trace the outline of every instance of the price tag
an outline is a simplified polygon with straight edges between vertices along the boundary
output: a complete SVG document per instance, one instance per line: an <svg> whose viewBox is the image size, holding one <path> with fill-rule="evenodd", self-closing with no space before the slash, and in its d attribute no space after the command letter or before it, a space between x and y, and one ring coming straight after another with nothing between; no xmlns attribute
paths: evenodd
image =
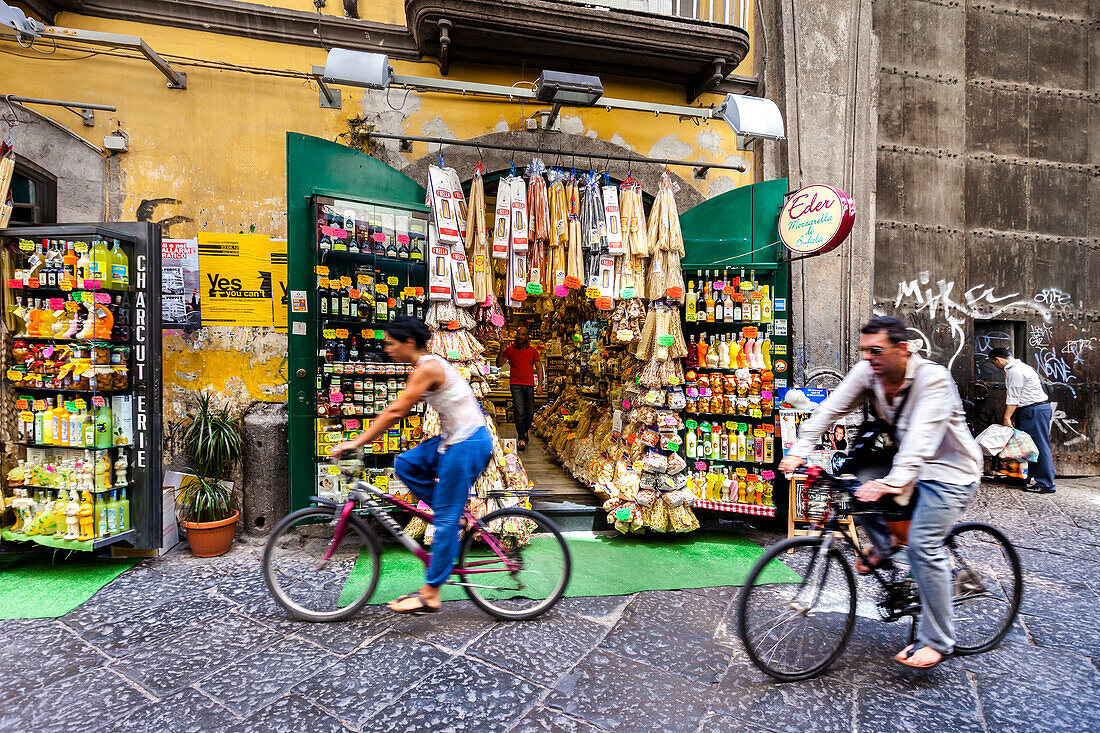
<svg viewBox="0 0 1100 733"><path fill-rule="evenodd" d="M614 306L614 302L612 298L604 296L602 296L595 299L595 304L598 310L611 310Z"/></svg>
<svg viewBox="0 0 1100 733"><path fill-rule="evenodd" d="M763 438L767 436L764 430L760 428L756 428L753 432L754 437L759 438Z"/></svg>
<svg viewBox="0 0 1100 733"><path fill-rule="evenodd" d="M420 287L416 287L418 288L415 288L415 296L418 298L423 298L423 297L425 293L424 288Z"/></svg>
<svg viewBox="0 0 1100 733"><path fill-rule="evenodd" d="M49 298L49 310L60 310L64 308L64 301L59 298Z"/></svg>
<svg viewBox="0 0 1100 733"><path fill-rule="evenodd" d="M334 339L336 336L335 329L324 329L322 333L323 338L328 339Z"/></svg>
<svg viewBox="0 0 1100 733"><path fill-rule="evenodd" d="M357 300L361 297L361 292L357 289L353 288L349 290L349 297L353 300Z"/></svg>
<svg viewBox="0 0 1100 733"><path fill-rule="evenodd" d="M329 288L330 282L328 278L320 277L319 276L317 284L318 289L324 289Z"/></svg>
<svg viewBox="0 0 1100 733"><path fill-rule="evenodd" d="M379 243L383 243L386 241L386 237L385 233L381 232L376 232L371 237L374 242Z"/></svg>
<svg viewBox="0 0 1100 733"><path fill-rule="evenodd" d="M106 404L105 397L96 395L98 396L93 396L92 401L93 406L98 407L104 407Z"/></svg>
<svg viewBox="0 0 1100 733"><path fill-rule="evenodd" d="M27 398L21 398L16 401L16 405L17 409L25 411L29 409L30 405L30 400Z"/></svg>
<svg viewBox="0 0 1100 733"><path fill-rule="evenodd" d="M459 352L455 350L447 350L447 358L450 360L459 360L460 356Z"/></svg>
<svg viewBox="0 0 1100 733"><path fill-rule="evenodd" d="M20 251L29 252L33 252L35 248L34 242L30 240L20 240L18 245Z"/></svg>
<svg viewBox="0 0 1100 733"><path fill-rule="evenodd" d="M680 447L680 443L676 441L670 441L667 445L668 450L673 452L677 452Z"/></svg>
<svg viewBox="0 0 1100 733"><path fill-rule="evenodd" d="M361 274L357 276L357 280L358 284L363 285L368 285L371 281L370 275Z"/></svg>
<svg viewBox="0 0 1100 733"><path fill-rule="evenodd" d="M36 399L33 403L33 409L37 412L44 411L47 407L46 401L41 399Z"/></svg>
<svg viewBox="0 0 1100 733"><path fill-rule="evenodd" d="M742 280L740 284L740 289L744 292L751 292L755 290L754 284L748 280Z"/></svg>
<svg viewBox="0 0 1100 733"><path fill-rule="evenodd" d="M375 332L375 340L384 340L385 336L384 330L376 329Z"/></svg>
<svg viewBox="0 0 1100 733"><path fill-rule="evenodd" d="M87 403L83 398L79 398L74 401L74 403L77 409L81 411L87 409Z"/></svg>
<svg viewBox="0 0 1100 733"><path fill-rule="evenodd" d="M64 401L64 409L71 413L77 411L77 407L74 401Z"/></svg>
<svg viewBox="0 0 1100 733"><path fill-rule="evenodd" d="M339 467L335 465L331 465L327 467L327 473L330 475L339 475L340 471Z"/></svg>
<svg viewBox="0 0 1100 733"><path fill-rule="evenodd" d="M330 392L329 397L329 402L332 404L339 404L344 402L344 397L343 393L339 392Z"/></svg>
<svg viewBox="0 0 1100 733"><path fill-rule="evenodd" d="M103 292L98 292L93 294L94 298L94 302L100 304L111 304L111 294Z"/></svg>
<svg viewBox="0 0 1100 733"><path fill-rule="evenodd" d="M534 282L528 282L526 286L526 292L531 295L535 296L542 295L543 291L541 284Z"/></svg>
<svg viewBox="0 0 1100 733"><path fill-rule="evenodd" d="M374 339L374 329L362 329L361 332L361 336L366 339Z"/></svg>
<svg viewBox="0 0 1100 733"><path fill-rule="evenodd" d="M345 288L350 288L352 281L350 276L341 276L339 280L340 285Z"/></svg>
<svg viewBox="0 0 1100 733"><path fill-rule="evenodd" d="M60 289L64 292L71 292L73 289L73 285L72 281L66 280L60 283Z"/></svg>
<svg viewBox="0 0 1100 733"><path fill-rule="evenodd" d="M389 295L389 288L387 284L378 283L375 287L376 293L380 295L387 296Z"/></svg>
<svg viewBox="0 0 1100 733"><path fill-rule="evenodd" d="M564 284L567 288L572 289L578 289L582 287L583 283L579 278L572 276L566 277Z"/></svg>
<svg viewBox="0 0 1100 733"><path fill-rule="evenodd" d="M707 469L707 464L702 461L696 461L694 464L695 469L698 471L702 471Z"/></svg>
<svg viewBox="0 0 1100 733"><path fill-rule="evenodd" d="M642 460L636 460L632 465L635 472L641 472L643 468Z"/></svg>
<svg viewBox="0 0 1100 733"><path fill-rule="evenodd" d="M762 479L770 481L774 479L775 475L774 471L770 470L764 470L760 475Z"/></svg>
<svg viewBox="0 0 1100 733"><path fill-rule="evenodd" d="M743 338L748 339L755 339L759 333L756 327L751 326L749 327L744 327L741 332Z"/></svg>
<svg viewBox="0 0 1100 733"><path fill-rule="evenodd" d="M84 284L84 288L91 290L99 290L102 286L102 281L98 279L85 279Z"/></svg>
<svg viewBox="0 0 1100 733"><path fill-rule="evenodd" d="M13 289L18 289L22 287L22 281L19 279L8 279L8 288Z"/></svg>
<svg viewBox="0 0 1100 733"><path fill-rule="evenodd" d="M315 266L315 274L327 277L330 273L328 266L320 265Z"/></svg>
<svg viewBox="0 0 1100 733"><path fill-rule="evenodd" d="M747 476L747 469L743 467L737 467L735 470L735 474L743 478Z"/></svg>
<svg viewBox="0 0 1100 733"><path fill-rule="evenodd" d="M620 299L633 299L636 295L636 291L635 287L631 286L627 286L620 290Z"/></svg>
<svg viewBox="0 0 1100 733"><path fill-rule="evenodd" d="M707 423L703 423L700 428L704 433L710 433L712 428L711 424Z"/></svg>
<svg viewBox="0 0 1100 733"><path fill-rule="evenodd" d="M670 346L674 344L674 340L673 336L669 335L662 335L657 337L657 344L664 346Z"/></svg>
<svg viewBox="0 0 1100 733"><path fill-rule="evenodd" d="M751 483L755 483L759 481L759 478L757 474L747 474L746 478L747 482Z"/></svg>
<svg viewBox="0 0 1100 733"><path fill-rule="evenodd" d="M775 430L775 426L771 423L768 423L763 426L766 434L773 434Z"/></svg>
<svg viewBox="0 0 1100 733"><path fill-rule="evenodd" d="M668 384L671 386L680 386L680 378L674 375L668 378Z"/></svg>
<svg viewBox="0 0 1100 733"><path fill-rule="evenodd" d="M398 234L396 237L397 243L402 245L406 245L410 244L410 239L409 235L405 234Z"/></svg>
<svg viewBox="0 0 1100 733"><path fill-rule="evenodd" d="M347 232L345 229L328 226L322 226L321 229L323 235L338 239L342 239L347 237Z"/></svg>
<svg viewBox="0 0 1100 733"><path fill-rule="evenodd" d="M696 420L690 419L684 422L687 429L693 430L697 428L698 424Z"/></svg>
<svg viewBox="0 0 1100 733"><path fill-rule="evenodd" d="M69 312L76 312L79 307L79 303L72 301L67 301L65 304L65 310Z"/></svg>
<svg viewBox="0 0 1100 733"><path fill-rule="evenodd" d="M671 299L678 300L683 297L683 288L678 286L673 287L669 287L666 291L666 297Z"/></svg>
<svg viewBox="0 0 1100 733"><path fill-rule="evenodd" d="M757 301L761 301L763 298L763 293L760 291L753 291L750 296L750 300Z"/></svg>
<svg viewBox="0 0 1100 733"><path fill-rule="evenodd" d="M711 285L715 291L724 292L727 284L723 281L716 281Z"/></svg>
<svg viewBox="0 0 1100 733"><path fill-rule="evenodd" d="M335 333L337 338L342 339L347 339L349 336L349 330L340 328L342 329L336 329Z"/></svg>
<svg viewBox="0 0 1100 733"><path fill-rule="evenodd" d="M388 286L393 287L397 287L399 284L399 278L395 276L389 276L387 279Z"/></svg>
<svg viewBox="0 0 1100 733"><path fill-rule="evenodd" d="M724 294L729 296L735 300L740 301L739 292L737 287L728 285L724 289Z"/></svg>
<svg viewBox="0 0 1100 733"><path fill-rule="evenodd" d="M594 299L600 296L600 292L598 288L593 287L589 287L584 291L587 298Z"/></svg>
<svg viewBox="0 0 1100 733"><path fill-rule="evenodd" d="M9 380L18 382L23 380L23 373L17 370L9 369L6 374Z"/></svg>
<svg viewBox="0 0 1100 733"><path fill-rule="evenodd" d="M35 416L33 412L25 411L20 413L20 417L22 421L26 422L30 422L35 420Z"/></svg>

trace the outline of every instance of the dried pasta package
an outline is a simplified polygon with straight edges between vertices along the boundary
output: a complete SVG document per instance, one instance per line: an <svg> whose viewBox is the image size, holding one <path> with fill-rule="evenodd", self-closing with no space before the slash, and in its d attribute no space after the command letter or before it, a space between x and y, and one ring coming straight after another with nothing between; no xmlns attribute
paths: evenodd
<svg viewBox="0 0 1100 733"><path fill-rule="evenodd" d="M636 440L631 446L629 459L632 463L641 459L647 447L640 440Z"/></svg>
<svg viewBox="0 0 1100 733"><path fill-rule="evenodd" d="M667 460L665 456L656 451L651 451L646 453L642 460L643 470L650 473L662 473L666 470L667 464Z"/></svg>
<svg viewBox="0 0 1100 733"><path fill-rule="evenodd" d="M419 517L413 517L408 523L405 528L405 532L414 539L418 539L423 536L428 525L426 521Z"/></svg>
<svg viewBox="0 0 1100 733"><path fill-rule="evenodd" d="M660 437L659 433L651 428L648 428L643 431L639 439L639 442L648 447L653 448L657 447L660 443Z"/></svg>
<svg viewBox="0 0 1100 733"><path fill-rule="evenodd" d="M708 394L703 390L709 390L711 387L709 374L702 373L698 375L696 384L698 389L700 390L700 394Z"/></svg>
<svg viewBox="0 0 1100 733"><path fill-rule="evenodd" d="M657 481L655 474L642 474L639 483L639 492L646 490L656 491Z"/></svg>
<svg viewBox="0 0 1100 733"><path fill-rule="evenodd" d="M699 528L699 523L693 512L686 505L682 505L669 509L669 524L672 531L677 532L689 532Z"/></svg>
<svg viewBox="0 0 1100 733"><path fill-rule="evenodd" d="M647 405L643 405L640 412L640 418L645 425L654 425L657 421L657 410L653 407Z"/></svg>
<svg viewBox="0 0 1100 733"><path fill-rule="evenodd" d="M667 457L666 464L666 472L671 475L679 474L682 471L687 468L687 463L685 459L677 453L672 453Z"/></svg>
<svg viewBox="0 0 1100 733"><path fill-rule="evenodd" d="M694 502L696 498L694 494L687 488L683 488L663 495L664 500L668 503L670 507L687 506L691 506Z"/></svg>
<svg viewBox="0 0 1100 733"><path fill-rule="evenodd" d="M644 395L643 399L646 404L656 407L664 407L666 400L666 396L664 390L660 389L650 389Z"/></svg>
<svg viewBox="0 0 1100 733"><path fill-rule="evenodd" d="M637 492L636 499L637 504L644 508L650 507L660 498L660 494L656 491L652 489L641 489Z"/></svg>
<svg viewBox="0 0 1100 733"><path fill-rule="evenodd" d="M672 409L679 410L686 408L687 404L687 399L682 389L676 388L672 388L668 390L667 397L667 406Z"/></svg>
<svg viewBox="0 0 1100 733"><path fill-rule="evenodd" d="M669 531L670 525L669 520L670 518L668 505L662 500L658 500L650 507L648 512L649 516L646 525L655 531L662 532Z"/></svg>

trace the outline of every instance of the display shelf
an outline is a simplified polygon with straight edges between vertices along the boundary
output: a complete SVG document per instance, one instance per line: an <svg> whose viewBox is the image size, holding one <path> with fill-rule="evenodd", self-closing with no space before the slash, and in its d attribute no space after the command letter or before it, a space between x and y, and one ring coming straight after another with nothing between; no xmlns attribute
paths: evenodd
<svg viewBox="0 0 1100 733"><path fill-rule="evenodd" d="M774 506L767 506L736 502L732 502L696 500L694 504L694 508L708 509L710 510L744 514L756 516L774 517L776 514L776 510Z"/></svg>
<svg viewBox="0 0 1100 733"><path fill-rule="evenodd" d="M111 536L88 541L58 539L52 535L28 535L12 532L6 528L2 530L2 538L7 541L31 542L58 549L63 549L85 551L91 551L121 542L135 543L136 532L133 528Z"/></svg>
<svg viewBox="0 0 1100 733"><path fill-rule="evenodd" d="M726 374L732 374L742 368L754 373L764 371L760 369L748 367L720 367L701 366L697 367L693 367L689 370L697 373L704 372L718 372Z"/></svg>
<svg viewBox="0 0 1100 733"><path fill-rule="evenodd" d="M67 289L56 286L45 286L9 287L9 289L15 292L28 293L59 293L66 297L74 292L90 292L94 293L98 292L113 293L132 293L136 291L132 285L124 289L118 288L94 288L74 287Z"/></svg>
<svg viewBox="0 0 1100 733"><path fill-rule="evenodd" d="M13 340L22 341L28 341L48 343L68 343L91 344L95 342L106 343L113 345L128 345L132 342L128 339L123 341L99 338L90 338L82 339L78 338L44 337L23 335L21 336L12 336Z"/></svg>
<svg viewBox="0 0 1100 733"><path fill-rule="evenodd" d="M716 463L744 465L751 465L765 467L769 467L773 464L768 464L747 459L743 461L739 460L722 459L710 457L704 457L700 456L693 458L689 457L685 459L690 462L693 461L712 462Z"/></svg>
<svg viewBox="0 0 1100 733"><path fill-rule="evenodd" d="M9 380L5 380L14 386L11 388L18 393L24 392L35 393L51 393L96 396L97 395L113 395L128 394L132 391L128 388L126 389L106 390L79 390L64 388L42 387L31 387L19 386L19 383Z"/></svg>
<svg viewBox="0 0 1100 733"><path fill-rule="evenodd" d="M732 413L695 412L684 411L684 416L716 417L743 420L770 420L774 419L774 415L757 417Z"/></svg>
<svg viewBox="0 0 1100 733"><path fill-rule="evenodd" d="M95 452L99 452L114 449L120 449L129 448L129 445L113 445L106 448L98 448L82 446L67 446L51 444L42 444L30 442L18 441L11 441L12 444L18 445L30 448L41 448L45 449L52 448L68 450L86 450Z"/></svg>
<svg viewBox="0 0 1100 733"><path fill-rule="evenodd" d="M114 490L128 489L132 487L132 482L128 482L124 484L115 484L109 487L97 487L90 490L90 493L99 494L107 493ZM24 485L20 486L9 487L11 488L19 488L31 491L67 491L72 490L59 487ZM75 489L78 491L84 491L87 489Z"/></svg>
<svg viewBox="0 0 1100 733"><path fill-rule="evenodd" d="M384 330L387 325L391 325L393 321L381 321L361 320L353 318L334 318L330 317L319 320L322 328L350 326L356 328L363 329L368 328Z"/></svg>
<svg viewBox="0 0 1100 733"><path fill-rule="evenodd" d="M742 328L751 326L768 328L773 326L773 321L753 320L749 321L745 320L737 321L690 321L682 320L681 324L685 326L696 327L712 327L721 326Z"/></svg>
<svg viewBox="0 0 1100 733"><path fill-rule="evenodd" d="M322 263L327 259L332 258L363 263L383 263L403 265L421 266L426 267L428 263L424 260L395 258L390 256L348 252L331 249L317 249L318 260Z"/></svg>

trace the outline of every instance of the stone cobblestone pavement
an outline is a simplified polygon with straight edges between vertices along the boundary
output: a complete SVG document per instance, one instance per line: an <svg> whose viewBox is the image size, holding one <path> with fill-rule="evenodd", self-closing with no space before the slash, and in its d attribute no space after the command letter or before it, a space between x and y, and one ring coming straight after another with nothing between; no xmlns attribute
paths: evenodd
<svg viewBox="0 0 1100 733"><path fill-rule="evenodd" d="M907 626L860 618L848 650L826 675L810 682L779 685L749 664L732 628L736 588L641 592L632 596L566 599L540 620L524 623L497 623L467 602L450 603L438 616L399 617L371 606L350 622L316 626L290 621L270 600L259 573L258 544L241 542L230 555L208 561L179 552L137 565L73 612L59 619L5 622L0 672L7 692L0 714L0 731L346 731L674 731L864 731L876 733L898 731L1083 731L1100 729L1100 479L1061 480L1056 496L1038 496L995 484L984 484L965 517L1002 527L1020 551L1026 574L1021 620L1001 648L987 654L950 660L929 673L913 673L888 661L906 640ZM779 537L741 526L755 540L768 545Z"/></svg>

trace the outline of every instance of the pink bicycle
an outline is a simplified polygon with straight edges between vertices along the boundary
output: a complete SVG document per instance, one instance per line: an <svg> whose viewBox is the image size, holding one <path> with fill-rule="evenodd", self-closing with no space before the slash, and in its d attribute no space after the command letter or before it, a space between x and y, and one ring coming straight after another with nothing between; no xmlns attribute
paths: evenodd
<svg viewBox="0 0 1100 733"><path fill-rule="evenodd" d="M431 556L392 516L399 511L407 511L431 524L433 516L359 479L343 504L312 496L313 505L288 515L276 525L264 548L263 563L264 578L276 601L294 617L315 623L346 619L358 612L374 594L381 574L382 542L367 520L371 517L427 567ZM500 620L529 620L549 610L563 596L571 574L571 559L568 547L559 529L543 514L519 507L505 507L478 518L465 511L461 550L449 584L460 586L478 607Z"/></svg>

